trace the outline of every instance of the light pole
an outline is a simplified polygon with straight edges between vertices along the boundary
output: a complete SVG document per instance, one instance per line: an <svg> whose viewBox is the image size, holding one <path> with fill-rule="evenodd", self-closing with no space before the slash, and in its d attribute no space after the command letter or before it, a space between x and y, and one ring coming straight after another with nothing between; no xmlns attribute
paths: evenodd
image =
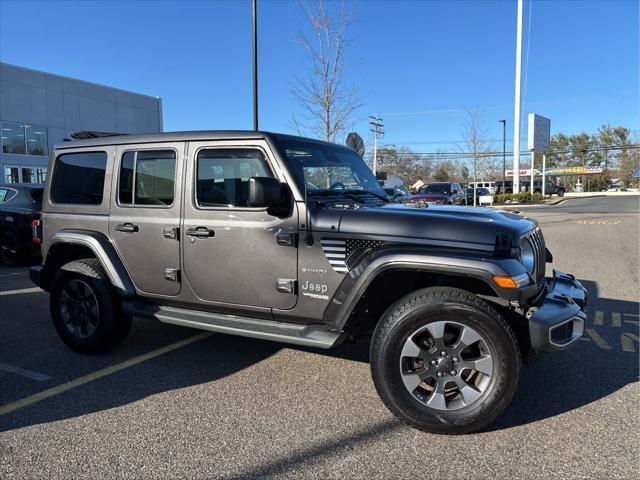
<svg viewBox="0 0 640 480"><path fill-rule="evenodd" d="M506 194L506 120L499 120L499 122L503 124L503 175L502 194Z"/></svg>
<svg viewBox="0 0 640 480"><path fill-rule="evenodd" d="M371 115L368 117L372 120L369 122L370 126L370 131L372 132L374 139L373 165L372 171L374 175L377 175L377 149L378 139L384 137L384 128L381 117Z"/></svg>
<svg viewBox="0 0 640 480"><path fill-rule="evenodd" d="M253 43L252 47L253 61L253 129L257 131L258 129L258 71L257 48L257 0L252 0L252 23Z"/></svg>
<svg viewBox="0 0 640 480"><path fill-rule="evenodd" d="M518 0L517 7L517 27L516 50L515 92L514 111L514 146L513 151L514 155L513 162L513 193L520 193L519 179L520 161L519 153L520 147L520 127L521 105L521 70L522 48L522 28L523 6L523 0Z"/></svg>

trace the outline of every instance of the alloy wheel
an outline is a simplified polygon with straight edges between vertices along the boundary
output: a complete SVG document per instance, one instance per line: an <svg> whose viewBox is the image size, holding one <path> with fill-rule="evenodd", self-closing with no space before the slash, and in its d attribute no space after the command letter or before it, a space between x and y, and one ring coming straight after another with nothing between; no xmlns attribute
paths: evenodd
<svg viewBox="0 0 640 480"><path fill-rule="evenodd" d="M60 313L65 326L70 333L75 336L81 338L86 338L93 334L98 326L99 316L98 302L95 294L90 286L84 281L77 279L72 279L63 286L60 296Z"/></svg>
<svg viewBox="0 0 640 480"><path fill-rule="evenodd" d="M457 322L449 321L436 321L423 326L411 333L405 341L400 356L400 373L405 387L416 400L428 407L438 410L456 410L471 405L483 396L490 384L494 368L494 358L486 342L475 329Z"/></svg>

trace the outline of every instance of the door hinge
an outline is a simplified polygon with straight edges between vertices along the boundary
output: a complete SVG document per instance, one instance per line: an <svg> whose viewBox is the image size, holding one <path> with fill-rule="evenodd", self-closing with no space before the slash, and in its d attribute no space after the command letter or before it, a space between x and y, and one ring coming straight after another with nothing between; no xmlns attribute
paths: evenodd
<svg viewBox="0 0 640 480"><path fill-rule="evenodd" d="M173 268L165 268L164 273L164 277L166 280L173 281L178 281L179 279L179 269Z"/></svg>
<svg viewBox="0 0 640 480"><path fill-rule="evenodd" d="M179 231L178 227L165 227L163 230L163 236L168 239L177 239Z"/></svg>
<svg viewBox="0 0 640 480"><path fill-rule="evenodd" d="M288 246L297 247L297 233L285 232L278 232L276 236L277 244L281 246Z"/></svg>
<svg viewBox="0 0 640 480"><path fill-rule="evenodd" d="M297 294L297 280L287 279L277 279L276 287L279 292L290 294Z"/></svg>

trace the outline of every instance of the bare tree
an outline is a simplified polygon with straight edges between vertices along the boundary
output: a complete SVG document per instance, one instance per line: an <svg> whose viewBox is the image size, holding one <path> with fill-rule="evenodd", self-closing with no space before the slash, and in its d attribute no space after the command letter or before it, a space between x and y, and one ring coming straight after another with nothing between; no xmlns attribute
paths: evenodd
<svg viewBox="0 0 640 480"><path fill-rule="evenodd" d="M357 87L345 84L345 71L347 65L345 55L350 43L346 33L349 27L354 21L353 13L342 2L339 7L329 7L324 0L300 0L299 4L311 29L312 35L308 36L302 33L296 35L294 40L303 46L308 62L306 76L295 76L292 93L304 112L299 118L292 117L293 127L301 134L305 132L321 137L328 141L335 141L336 137L348 128L355 112L361 105Z"/></svg>
<svg viewBox="0 0 640 480"><path fill-rule="evenodd" d="M477 107L473 108L466 107L466 111L468 116L463 126L462 134L463 142L461 149L471 155L471 172L473 179L474 190L473 201L475 207L477 203L476 192L476 182L479 175L483 180L484 174L484 158L486 153L489 149L486 139L486 132L480 111Z"/></svg>

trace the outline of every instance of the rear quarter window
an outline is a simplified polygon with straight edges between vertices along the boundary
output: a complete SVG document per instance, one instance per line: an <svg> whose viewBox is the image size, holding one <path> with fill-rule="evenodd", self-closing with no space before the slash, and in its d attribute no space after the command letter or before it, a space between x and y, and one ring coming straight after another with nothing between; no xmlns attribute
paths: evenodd
<svg viewBox="0 0 640 480"><path fill-rule="evenodd" d="M66 204L98 205L102 203L104 188L107 159L107 152L79 152L75 153L67 153L60 155L56 158L51 186L51 192L50 196L53 203Z"/></svg>

